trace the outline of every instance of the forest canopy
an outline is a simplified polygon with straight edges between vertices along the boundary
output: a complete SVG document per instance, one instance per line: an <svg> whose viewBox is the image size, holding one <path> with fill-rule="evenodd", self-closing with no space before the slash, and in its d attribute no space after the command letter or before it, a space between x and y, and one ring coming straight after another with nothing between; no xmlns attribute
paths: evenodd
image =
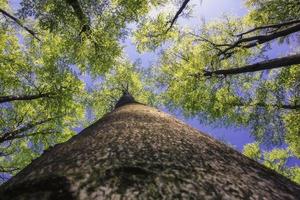
<svg viewBox="0 0 300 200"><path fill-rule="evenodd" d="M289 158L300 159L300 55L299 47L300 35L300 5L298 0L243 0L248 11L244 16L225 15L221 18L208 21L198 19L197 24L189 27L184 23L190 19L198 6L204 6L204 1L180 0L176 1L160 0L52 0L43 1L21 0L16 5L7 0L0 0L0 176L3 181L15 174L46 150L56 144L66 141L80 130L113 109L115 103L126 89L140 102L173 112L181 112L185 117L197 119L201 124L225 127L241 127L249 130L256 143L246 144L243 153L253 159L299 183L300 183L300 167L287 165ZM137 61L129 58L126 46L130 42L142 55L149 53L156 57L156 62L146 67ZM263 145L270 150L260 149Z"/></svg>

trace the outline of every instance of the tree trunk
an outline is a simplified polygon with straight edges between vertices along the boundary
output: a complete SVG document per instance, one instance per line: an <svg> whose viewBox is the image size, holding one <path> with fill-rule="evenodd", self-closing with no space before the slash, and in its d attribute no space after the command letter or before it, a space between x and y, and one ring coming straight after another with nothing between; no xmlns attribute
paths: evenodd
<svg viewBox="0 0 300 200"><path fill-rule="evenodd" d="M37 199L41 200L50 199L76 199L80 200L91 199L269 199L299 199L300 187L281 175L244 156L231 148L200 132L190 127L173 117L158 110L138 103L128 102L128 98L123 99L113 111L63 144L59 144L47 151L0 188L0 199L7 199L14 200L19 199L28 200Z"/></svg>

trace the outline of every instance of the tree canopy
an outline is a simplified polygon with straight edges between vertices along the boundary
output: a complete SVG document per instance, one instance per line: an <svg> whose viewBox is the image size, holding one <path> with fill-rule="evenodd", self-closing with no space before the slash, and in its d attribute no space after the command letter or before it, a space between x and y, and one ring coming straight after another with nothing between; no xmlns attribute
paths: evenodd
<svg viewBox="0 0 300 200"><path fill-rule="evenodd" d="M299 46L300 20L300 3L296 0L246 0L245 4L249 11L245 16L224 16L221 20L204 21L195 27L185 27L178 21L193 12L193 2L189 0L172 1L164 0L66 0L62 1L54 0L43 1L21 0L18 6L12 5L6 0L0 0L0 174L5 178L17 172L46 149L69 138L76 133L76 129L87 125L112 110L116 101L124 90L128 90L139 102L183 112L186 117L195 117L202 123L249 128L257 143L245 145L244 154L281 173L299 183L299 167L289 168L285 166L288 157L300 157L300 57ZM124 50L124 41L132 37L139 52L161 52L158 56L158 61L148 68L128 59ZM259 148L262 144L272 146L286 145L286 149L276 148L269 152ZM279 53L278 49L282 49L290 45L289 51Z"/></svg>
<svg viewBox="0 0 300 200"><path fill-rule="evenodd" d="M298 49L293 49L286 55L281 55L276 58L269 57L271 51L278 46L288 45L290 40L297 38L300 29L299 12L300 7L297 1L247 1L246 4L250 11L245 17L235 17L225 16L223 20L203 23L200 29L193 30L189 29L174 29L173 33L169 33L169 37L157 41L158 33L152 35L154 42L150 39L148 33L145 40L142 36L147 32L158 31L164 22L150 21L137 32L137 45L142 49L151 49L156 48L164 42L168 43L162 54L158 68L158 80L164 89L162 93L165 103L171 108L181 108L184 113L189 116L197 116L204 121L211 123L221 120L225 124L234 124L251 127L253 134L259 142L276 143L285 142L289 144L291 149L295 154L299 155L300 150L297 144L299 140L299 131L294 122L299 119L299 69L300 57Z"/></svg>

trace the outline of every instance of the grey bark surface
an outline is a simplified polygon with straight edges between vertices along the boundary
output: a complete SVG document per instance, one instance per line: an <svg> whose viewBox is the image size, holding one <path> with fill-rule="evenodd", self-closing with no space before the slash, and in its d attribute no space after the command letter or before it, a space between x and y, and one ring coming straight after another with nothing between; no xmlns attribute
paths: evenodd
<svg viewBox="0 0 300 200"><path fill-rule="evenodd" d="M94 199L231 199L276 199L295 200L300 198L300 186L273 171L246 157L229 147L219 142L207 135L198 131L169 115L150 107L136 103L129 103L117 108L66 142L55 146L47 151L6 183L0 187L0 200L24 200L75 199L79 200Z"/></svg>

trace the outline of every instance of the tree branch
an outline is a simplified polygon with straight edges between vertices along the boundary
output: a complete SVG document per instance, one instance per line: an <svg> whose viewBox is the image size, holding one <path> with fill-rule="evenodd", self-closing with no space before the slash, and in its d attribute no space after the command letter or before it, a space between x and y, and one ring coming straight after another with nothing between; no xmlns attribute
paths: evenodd
<svg viewBox="0 0 300 200"><path fill-rule="evenodd" d="M9 168L1 166L0 167L0 173L10 173L10 174L21 169L18 168L10 167Z"/></svg>
<svg viewBox="0 0 300 200"><path fill-rule="evenodd" d="M192 76L199 77L203 76L210 77L214 75L221 75L223 76L240 74L245 73L253 72L271 69L279 68L293 65L298 64L300 64L300 54L295 54L297 55L293 55L285 57L273 59L266 61L244 66L243 67L239 67L228 69L219 70L211 71L204 71L204 73L197 73Z"/></svg>
<svg viewBox="0 0 300 200"><path fill-rule="evenodd" d="M89 19L84 12L81 6L79 1L77 0L66 0L67 3L73 8L74 12L78 19L82 24L82 29L81 27L80 36L84 31L85 33L90 31L90 28Z"/></svg>
<svg viewBox="0 0 300 200"><path fill-rule="evenodd" d="M32 30L26 26L17 18L10 14L6 11L0 8L0 12L5 16L9 18L15 22L17 24L24 29L36 39L39 41L41 41L36 35L36 33Z"/></svg>
<svg viewBox="0 0 300 200"><path fill-rule="evenodd" d="M3 143L5 141L9 141L17 138L21 138L20 137L19 133L20 134L33 128L39 125L44 124L48 122L53 120L55 118L49 118L47 119L35 122L31 122L18 129L17 129L1 134L0 139L0 143Z"/></svg>
<svg viewBox="0 0 300 200"><path fill-rule="evenodd" d="M217 55L219 56L224 55L225 55L231 50L237 47L246 48L251 48L256 46L260 44L264 44L265 43L281 37L283 37L299 31L300 31L300 23L290 27L286 28L280 31L275 32L271 34L254 36L246 38L244 38L240 37L235 43L231 44L221 44L221 46L229 46ZM231 55L232 53L233 52L228 53Z"/></svg>
<svg viewBox="0 0 300 200"><path fill-rule="evenodd" d="M230 105L242 107L245 106L250 106L255 107L253 106L264 107L275 107L280 109L293 110L300 110L300 105L296 105L282 104L269 104L260 102L260 103L253 104L241 103L235 103Z"/></svg>
<svg viewBox="0 0 300 200"><path fill-rule="evenodd" d="M50 134L57 133L57 131L51 130L42 130L44 131L35 132L27 134L23 134L14 136L15 137L10 138L7 140L5 141L10 141L15 139L27 137L39 135L45 135Z"/></svg>
<svg viewBox="0 0 300 200"><path fill-rule="evenodd" d="M0 104L3 103L14 101L21 100L32 100L42 98L47 98L54 94L52 93L48 92L50 93L46 93L31 95L12 95L4 96L0 96Z"/></svg>
<svg viewBox="0 0 300 200"><path fill-rule="evenodd" d="M298 23L300 23L300 20L298 20L300 19L294 20L282 23L269 25L264 26L256 27L245 32L241 33L235 36L240 37L242 36L253 32L259 30L267 29L272 28L280 28L284 26L287 26L292 25Z"/></svg>
<svg viewBox="0 0 300 200"><path fill-rule="evenodd" d="M187 6L187 4L188 4L190 0L184 0L180 7L173 18L172 17L172 21L171 19L167 24L169 23L170 24L166 31L164 32L166 33L171 30L177 20L179 16Z"/></svg>

